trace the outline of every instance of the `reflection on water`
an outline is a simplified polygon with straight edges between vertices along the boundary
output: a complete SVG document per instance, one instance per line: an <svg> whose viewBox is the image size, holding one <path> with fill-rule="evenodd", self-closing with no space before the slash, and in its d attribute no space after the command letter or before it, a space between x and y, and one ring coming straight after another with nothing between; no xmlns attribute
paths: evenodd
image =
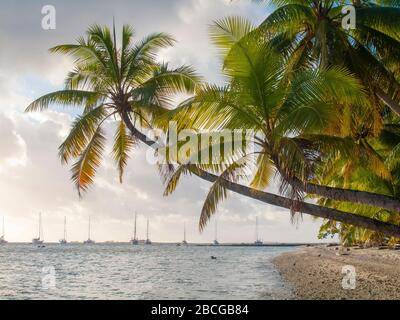
<svg viewBox="0 0 400 320"><path fill-rule="evenodd" d="M286 286L273 266L271 261L276 255L295 249L278 247L210 247L165 245L133 246L126 244L100 244L89 246L75 244L63 246L53 244L40 249L28 244L9 244L0 247L0 299L7 299L283 299L290 298L291 294L290 289ZM216 261L210 258L216 256Z"/></svg>

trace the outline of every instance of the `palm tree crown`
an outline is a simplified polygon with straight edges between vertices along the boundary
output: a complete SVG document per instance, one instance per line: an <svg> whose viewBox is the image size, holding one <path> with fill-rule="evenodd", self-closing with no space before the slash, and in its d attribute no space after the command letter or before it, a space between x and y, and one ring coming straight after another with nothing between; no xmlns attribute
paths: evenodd
<svg viewBox="0 0 400 320"><path fill-rule="evenodd" d="M218 22L212 27L211 34L214 41L222 50L223 62L223 71L228 81L226 86L205 85L197 91L195 97L182 104L174 113L174 118L183 127L191 126L197 130L244 129L252 129L255 133L253 143L257 146L255 152L248 154L234 154L220 173L222 178L237 182L239 178L244 176L244 172L254 172L250 186L259 189L265 189L276 173L282 178L281 191L286 191L293 200L302 201L302 194L294 188L291 180L295 177L303 181L308 181L314 178L316 168L323 162L323 158L330 154L340 154L345 158L357 151L366 161L367 152L362 156L361 150L351 140L329 134L329 124L341 122L337 110L338 106L361 105L368 104L362 85L350 72L343 68L334 67L327 69L302 69L288 76L285 58L275 52L259 31L252 27L250 23L241 18L231 17ZM217 181L212 188L203 207L200 225L204 227L210 216L215 212L217 202L227 195L224 186ZM216 166L197 166L211 170ZM175 184L175 177L170 180Z"/></svg>
<svg viewBox="0 0 400 320"><path fill-rule="evenodd" d="M320 66L325 67L331 65L344 66L357 75L369 89L372 101L380 99L398 115L400 115L400 89L398 61L400 57L400 2L391 0L383 1L346 1L324 0L271 0L276 8L265 20L260 26L260 29L267 33L273 45L277 50L288 58L288 66L291 71L303 66ZM341 10L348 5L353 5L355 9L355 28L345 29L342 25L342 21L345 17ZM374 117L375 123L380 123L379 117ZM382 109L377 102L375 108Z"/></svg>
<svg viewBox="0 0 400 320"><path fill-rule="evenodd" d="M63 163L68 163L73 159L78 159L72 166L72 178L80 194L92 183L96 170L100 165L106 139L103 127L106 120L113 117L117 122L112 153L119 171L121 181L130 150L135 146L136 139L128 133L123 117L128 117L134 125L142 128L151 127L154 117L164 113L171 108L173 95L177 93L192 93L200 79L191 66L181 66L177 68L171 68L166 64L157 61L157 53L160 49L173 45L175 41L170 35L162 33L151 34L141 41L133 44L134 31L129 25L123 25L120 48L117 46L115 29L94 25L88 29L86 38L80 38L76 44L67 44L54 47L49 51L70 55L74 60L74 70L70 72L65 82L65 89L41 97L29 105L27 112L45 110L52 104L82 107L82 114L76 118L68 136L59 148L59 154Z"/></svg>

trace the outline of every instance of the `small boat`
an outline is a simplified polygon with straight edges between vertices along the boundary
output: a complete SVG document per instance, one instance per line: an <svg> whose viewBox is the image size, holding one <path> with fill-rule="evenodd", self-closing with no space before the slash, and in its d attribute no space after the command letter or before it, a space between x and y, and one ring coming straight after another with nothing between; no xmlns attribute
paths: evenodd
<svg viewBox="0 0 400 320"><path fill-rule="evenodd" d="M215 240L213 241L213 245L215 246L219 246L219 243L217 239L217 221L215 221Z"/></svg>
<svg viewBox="0 0 400 320"><path fill-rule="evenodd" d="M89 216L88 234L88 239L83 242L84 244L88 245L92 244L95 244L95 241L91 239L91 217Z"/></svg>
<svg viewBox="0 0 400 320"><path fill-rule="evenodd" d="M5 240L5 226L4 221L4 217L3 215L2 230L2 235L0 237L0 245L3 244L9 243Z"/></svg>
<svg viewBox="0 0 400 320"><path fill-rule="evenodd" d="M41 238L43 237L42 222L41 213L39 213L39 228L38 237L32 239L32 244L37 245L39 247L45 247L43 246L44 240Z"/></svg>
<svg viewBox="0 0 400 320"><path fill-rule="evenodd" d="M262 246L263 244L263 242L259 239L258 228L258 217L256 217L256 241L254 243L255 246Z"/></svg>
<svg viewBox="0 0 400 320"><path fill-rule="evenodd" d="M67 244L67 240L66 237L67 239L66 224L66 217L64 217L64 234L62 239L60 240L59 241L60 244L63 245Z"/></svg>
<svg viewBox="0 0 400 320"><path fill-rule="evenodd" d="M147 224L146 239L145 244L147 245L151 245L152 243L150 239L149 238L149 219L147 219Z"/></svg>
<svg viewBox="0 0 400 320"><path fill-rule="evenodd" d="M186 240L186 223L184 223L184 238L182 242L182 245L188 245L188 242Z"/></svg>
<svg viewBox="0 0 400 320"><path fill-rule="evenodd" d="M3 234L1 237L0 235L0 245L3 244L7 244L8 243L5 239Z"/></svg>
<svg viewBox="0 0 400 320"><path fill-rule="evenodd" d="M137 236L137 229L136 225L137 221L137 214L135 211L134 224L134 235L132 239L131 237L130 243L133 245L138 245L139 243Z"/></svg>

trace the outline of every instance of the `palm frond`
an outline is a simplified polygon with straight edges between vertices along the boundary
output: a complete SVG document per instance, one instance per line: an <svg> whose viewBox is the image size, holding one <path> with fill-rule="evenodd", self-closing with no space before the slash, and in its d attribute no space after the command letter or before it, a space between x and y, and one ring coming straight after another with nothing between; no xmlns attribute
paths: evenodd
<svg viewBox="0 0 400 320"><path fill-rule="evenodd" d="M122 184L123 178L124 170L127 164L129 157L129 153L136 142L131 135L128 134L125 123L120 119L114 138L114 143L112 153L118 169L119 173L119 179Z"/></svg>
<svg viewBox="0 0 400 320"><path fill-rule="evenodd" d="M61 90L43 96L39 98L33 102L26 108L25 112L30 112L43 111L47 109L51 104L55 104L63 106L76 106L81 107L87 104L94 104L102 99L103 95L97 92L84 91L80 90Z"/></svg>
<svg viewBox="0 0 400 320"><path fill-rule="evenodd" d="M71 170L72 176L72 180L75 184L79 194L81 197L82 191L86 191L89 186L93 184L93 180L96 173L97 169L100 165L104 148L106 138L100 126L85 149L81 154L77 162L72 166Z"/></svg>
<svg viewBox="0 0 400 320"><path fill-rule="evenodd" d="M81 154L95 134L101 121L104 121L108 115L104 106L100 106L85 114L76 118L72 125L70 132L65 140L59 148L59 155L63 164L67 164L70 159L78 157Z"/></svg>

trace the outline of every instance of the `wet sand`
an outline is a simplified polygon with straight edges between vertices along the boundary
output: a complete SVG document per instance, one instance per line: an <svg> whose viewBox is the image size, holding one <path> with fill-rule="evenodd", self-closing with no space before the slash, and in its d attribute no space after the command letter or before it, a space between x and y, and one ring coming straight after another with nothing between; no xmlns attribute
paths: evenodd
<svg viewBox="0 0 400 320"><path fill-rule="evenodd" d="M400 251L387 249L381 250L377 248L359 249L352 248L348 251L338 247L317 246L302 249L295 252L283 254L274 259L274 263L283 278L292 288L297 299L316 300L324 300L329 299L340 300L344 299L348 300L361 299L365 300L400 299ZM342 268L348 265L355 266L355 289L342 289L342 281L345 276L342 272Z"/></svg>

